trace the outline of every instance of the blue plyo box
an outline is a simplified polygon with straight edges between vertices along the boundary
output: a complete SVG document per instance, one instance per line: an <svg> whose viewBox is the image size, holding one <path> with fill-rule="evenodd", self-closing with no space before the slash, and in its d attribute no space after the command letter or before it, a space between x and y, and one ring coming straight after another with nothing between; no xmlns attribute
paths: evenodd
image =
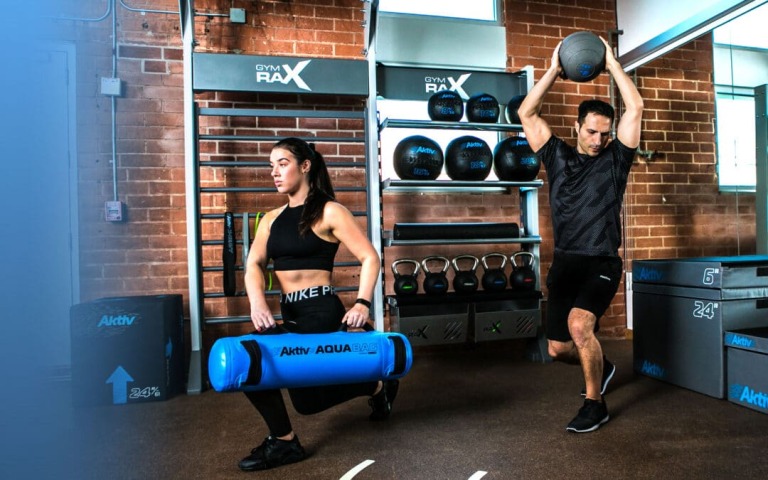
<svg viewBox="0 0 768 480"><path fill-rule="evenodd" d="M727 350L727 396L729 401L768 415L768 327L756 328L731 331L726 332L724 336L724 344Z"/></svg>

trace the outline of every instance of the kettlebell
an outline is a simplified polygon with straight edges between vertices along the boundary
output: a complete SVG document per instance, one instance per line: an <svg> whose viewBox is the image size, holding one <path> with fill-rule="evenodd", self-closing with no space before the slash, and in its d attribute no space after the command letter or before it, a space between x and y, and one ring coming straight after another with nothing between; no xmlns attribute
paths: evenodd
<svg viewBox="0 0 768 480"><path fill-rule="evenodd" d="M536 284L536 275L533 269L535 258L532 252L520 251L513 254L510 258L513 270L510 276L510 284L513 289L523 291L535 290ZM518 259L522 259L519 263Z"/></svg>
<svg viewBox="0 0 768 480"><path fill-rule="evenodd" d="M392 263L391 267L394 275L394 290L397 295L414 295L418 293L419 286L417 278L421 267L418 261L411 259L398 259ZM409 274L403 274L398 271L398 266L401 264L413 264L413 272Z"/></svg>
<svg viewBox="0 0 768 480"><path fill-rule="evenodd" d="M504 270L507 262L507 258L504 254L496 252L485 254L481 259L484 269L484 273L482 277L482 281L483 289L487 291L501 291L505 289L507 285L507 277ZM495 268L491 268L488 266L487 259L492 257L502 258L501 262L499 266Z"/></svg>
<svg viewBox="0 0 768 480"><path fill-rule="evenodd" d="M451 262L447 258L439 256L428 256L423 259L421 264L425 274L425 278L423 282L424 291L428 294L433 295L437 295L446 293L449 285L447 279L446 272ZM433 262L433 261L442 262L443 264L442 270L433 272L429 270L428 263Z"/></svg>
<svg viewBox="0 0 768 480"><path fill-rule="evenodd" d="M479 263L479 259L473 255L463 254L453 258L452 263L455 273L452 285L453 285L453 290L458 293L471 293L476 291L479 286L479 282L475 272ZM473 261L471 268L467 270L461 270L458 264L458 262L465 259Z"/></svg>

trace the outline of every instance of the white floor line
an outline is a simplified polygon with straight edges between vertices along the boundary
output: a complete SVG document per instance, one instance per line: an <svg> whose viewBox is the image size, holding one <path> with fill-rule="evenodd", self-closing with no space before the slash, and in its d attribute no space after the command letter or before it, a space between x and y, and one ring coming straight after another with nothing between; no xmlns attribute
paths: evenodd
<svg viewBox="0 0 768 480"><path fill-rule="evenodd" d="M372 460L365 460L353 468L341 477L339 480L350 480L356 476L359 472L366 468L375 462Z"/></svg>
<svg viewBox="0 0 768 480"><path fill-rule="evenodd" d="M470 476L468 480L478 480L485 476L488 473L484 471L477 471L471 477Z"/></svg>

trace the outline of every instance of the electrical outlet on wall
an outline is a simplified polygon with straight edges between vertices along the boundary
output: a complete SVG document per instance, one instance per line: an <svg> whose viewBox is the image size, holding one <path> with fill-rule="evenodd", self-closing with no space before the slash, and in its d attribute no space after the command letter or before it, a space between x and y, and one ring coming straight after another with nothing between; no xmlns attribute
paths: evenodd
<svg viewBox="0 0 768 480"><path fill-rule="evenodd" d="M111 222L122 222L124 219L125 208L124 204L120 201L106 201L105 204L105 217L106 221Z"/></svg>
<svg viewBox="0 0 768 480"><path fill-rule="evenodd" d="M122 82L119 78L109 77L101 77L101 94L108 96L122 96Z"/></svg>
<svg viewBox="0 0 768 480"><path fill-rule="evenodd" d="M230 21L233 23L244 24L246 21L246 13L244 8L230 8Z"/></svg>

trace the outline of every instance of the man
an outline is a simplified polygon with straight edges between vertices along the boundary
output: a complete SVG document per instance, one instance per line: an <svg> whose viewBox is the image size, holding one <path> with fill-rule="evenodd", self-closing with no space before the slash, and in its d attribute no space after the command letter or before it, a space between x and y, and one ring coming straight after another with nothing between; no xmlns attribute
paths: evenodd
<svg viewBox="0 0 768 480"><path fill-rule="evenodd" d="M616 129L615 139L610 138L615 109L601 100L586 100L580 105L575 125L577 140L575 149L553 135L549 125L539 116L544 97L564 71L559 61L560 44L554 50L550 67L527 95L518 111L525 135L532 149L537 153L547 171L555 248L553 261L547 277L548 294L546 328L549 354L556 360L581 365L586 386L584 404L565 430L580 433L594 431L610 419L603 395L616 367L603 356L601 346L595 334L599 327L599 320L610 304L618 288L622 272L622 261L618 254L621 238L620 212L629 172L639 143L643 101L635 86L619 64L607 42L601 38L606 47L605 61L607 70L613 77L626 107Z"/></svg>

